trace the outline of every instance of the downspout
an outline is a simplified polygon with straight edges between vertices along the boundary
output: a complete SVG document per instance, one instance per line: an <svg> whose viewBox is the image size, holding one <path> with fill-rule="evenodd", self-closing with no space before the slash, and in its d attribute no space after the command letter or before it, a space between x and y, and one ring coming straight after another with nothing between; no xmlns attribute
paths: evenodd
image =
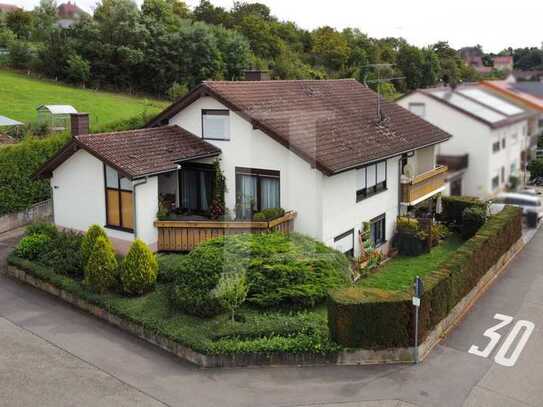
<svg viewBox="0 0 543 407"><path fill-rule="evenodd" d="M178 209L180 206L180 191L179 176L179 172L181 169L182 168L181 165L177 164L176 179L176 205Z"/></svg>
<svg viewBox="0 0 543 407"><path fill-rule="evenodd" d="M133 181L132 186L133 184L133 224L134 236L136 240L138 237L138 227L137 229L138 221L137 213L136 198L136 190L138 186L146 184L148 180L148 178L146 175L145 179L140 182Z"/></svg>

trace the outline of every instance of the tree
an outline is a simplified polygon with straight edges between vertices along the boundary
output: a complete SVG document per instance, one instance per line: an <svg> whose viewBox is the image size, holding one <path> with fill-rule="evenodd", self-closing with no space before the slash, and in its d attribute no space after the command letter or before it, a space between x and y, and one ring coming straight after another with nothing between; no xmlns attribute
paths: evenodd
<svg viewBox="0 0 543 407"><path fill-rule="evenodd" d="M421 87L423 83L423 75L422 68L425 62L423 53L416 47L408 45L403 45L398 52L397 61L397 66L405 78L404 82L407 90L413 90Z"/></svg>
<svg viewBox="0 0 543 407"><path fill-rule="evenodd" d="M33 10L33 37L37 39L43 39L47 37L50 32L54 29L57 18L56 16L57 6L57 2L54 0L40 0L40 5Z"/></svg>
<svg viewBox="0 0 543 407"><path fill-rule="evenodd" d="M248 292L248 285L245 271L239 271L237 272L223 273L220 278L217 287L213 290L212 294L224 308L230 311L232 324L235 322L235 313L240 306L245 302Z"/></svg>
<svg viewBox="0 0 543 407"><path fill-rule="evenodd" d="M231 16L224 8L220 7L215 7L210 1L206 0L201 0L199 5L194 9L193 13L193 17L197 20L210 24L215 25L222 25L226 27L231 26Z"/></svg>
<svg viewBox="0 0 543 407"><path fill-rule="evenodd" d="M269 21L274 20L271 15L271 10L267 5L260 3L249 3L242 1L234 1L234 5L231 12L234 22L242 20L245 16L255 16L264 20Z"/></svg>
<svg viewBox="0 0 543 407"><path fill-rule="evenodd" d="M437 83L439 79L440 69L440 64L439 59L436 53L430 48L423 48L421 52L422 56L423 64L421 68L421 81L420 86L424 88L433 86Z"/></svg>
<svg viewBox="0 0 543 407"><path fill-rule="evenodd" d="M7 28L16 34L17 38L22 39L29 39L32 28L32 17L31 13L18 9L19 10L12 11L7 14L5 18Z"/></svg>
<svg viewBox="0 0 543 407"><path fill-rule="evenodd" d="M8 48L9 53L8 60L9 65L15 68L22 69L27 69L31 67L33 61L34 55L32 50L27 42L23 41L13 41L9 43Z"/></svg>
<svg viewBox="0 0 543 407"><path fill-rule="evenodd" d="M132 244L127 255L123 260L121 276L122 287L125 293L132 295L141 295L151 290L155 285L158 273L158 262L156 257L142 240L136 239Z"/></svg>
<svg viewBox="0 0 543 407"><path fill-rule="evenodd" d="M116 285L117 279L118 265L110 240L100 235L96 240L91 254L84 268L84 283L99 293L102 293Z"/></svg>
<svg viewBox="0 0 543 407"><path fill-rule="evenodd" d="M347 41L343 36L343 35L330 27L326 26L316 29L312 34L313 44L312 51L317 63L322 65L329 70L340 70L344 68L351 55L351 50Z"/></svg>
<svg viewBox="0 0 543 407"><path fill-rule="evenodd" d="M242 35L234 31L225 29L221 26L213 27L213 33L217 41L217 45L218 49L221 54L221 58L224 64L223 73L224 78L228 80L238 80L242 78L244 70L250 67L251 51L248 40Z"/></svg>
<svg viewBox="0 0 543 407"><path fill-rule="evenodd" d="M67 60L66 75L69 81L78 84L84 84L88 82L90 78L90 66L89 62L84 59L80 56L76 54L70 56Z"/></svg>

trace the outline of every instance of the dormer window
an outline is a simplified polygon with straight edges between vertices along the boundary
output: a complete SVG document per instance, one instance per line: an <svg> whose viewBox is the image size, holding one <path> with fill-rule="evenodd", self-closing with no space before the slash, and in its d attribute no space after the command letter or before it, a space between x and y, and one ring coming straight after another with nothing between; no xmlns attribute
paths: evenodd
<svg viewBox="0 0 543 407"><path fill-rule="evenodd" d="M203 139L212 140L229 140L230 138L229 110L202 110L202 135Z"/></svg>

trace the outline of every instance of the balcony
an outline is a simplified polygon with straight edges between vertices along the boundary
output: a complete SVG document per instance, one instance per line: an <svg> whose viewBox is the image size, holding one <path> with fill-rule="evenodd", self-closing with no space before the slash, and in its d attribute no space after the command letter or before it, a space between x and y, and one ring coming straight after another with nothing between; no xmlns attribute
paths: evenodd
<svg viewBox="0 0 543 407"><path fill-rule="evenodd" d="M429 171L417 175L409 180L403 181L401 183L401 203L408 205L415 205L422 201L443 190L448 169L447 166L439 165L437 167Z"/></svg>
<svg viewBox="0 0 543 407"><path fill-rule="evenodd" d="M211 220L189 221L178 220L170 221L155 221L154 225L158 230L158 251L186 252L190 251L201 243L210 239L220 237L227 235L245 233L259 233L275 231L286 234L290 233L293 229L295 219L298 214L294 211L288 211L281 217L268 221L217 221Z"/></svg>

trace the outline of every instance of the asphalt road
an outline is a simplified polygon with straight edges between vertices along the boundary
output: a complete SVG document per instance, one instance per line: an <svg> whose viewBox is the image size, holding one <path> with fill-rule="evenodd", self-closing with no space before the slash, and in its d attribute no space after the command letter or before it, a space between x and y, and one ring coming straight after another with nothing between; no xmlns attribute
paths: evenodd
<svg viewBox="0 0 543 407"><path fill-rule="evenodd" d="M184 406L249 406L392 407L437 406L542 407L543 401L543 233L539 232L510 265L508 270L479 301L464 320L443 343L438 346L423 364L416 366L345 367L222 369L204 370L182 362L157 349L30 287L0 276L0 406ZM0 236L0 265L17 239ZM504 326L494 332L486 331L499 323ZM474 345L479 348L469 353Z"/></svg>

